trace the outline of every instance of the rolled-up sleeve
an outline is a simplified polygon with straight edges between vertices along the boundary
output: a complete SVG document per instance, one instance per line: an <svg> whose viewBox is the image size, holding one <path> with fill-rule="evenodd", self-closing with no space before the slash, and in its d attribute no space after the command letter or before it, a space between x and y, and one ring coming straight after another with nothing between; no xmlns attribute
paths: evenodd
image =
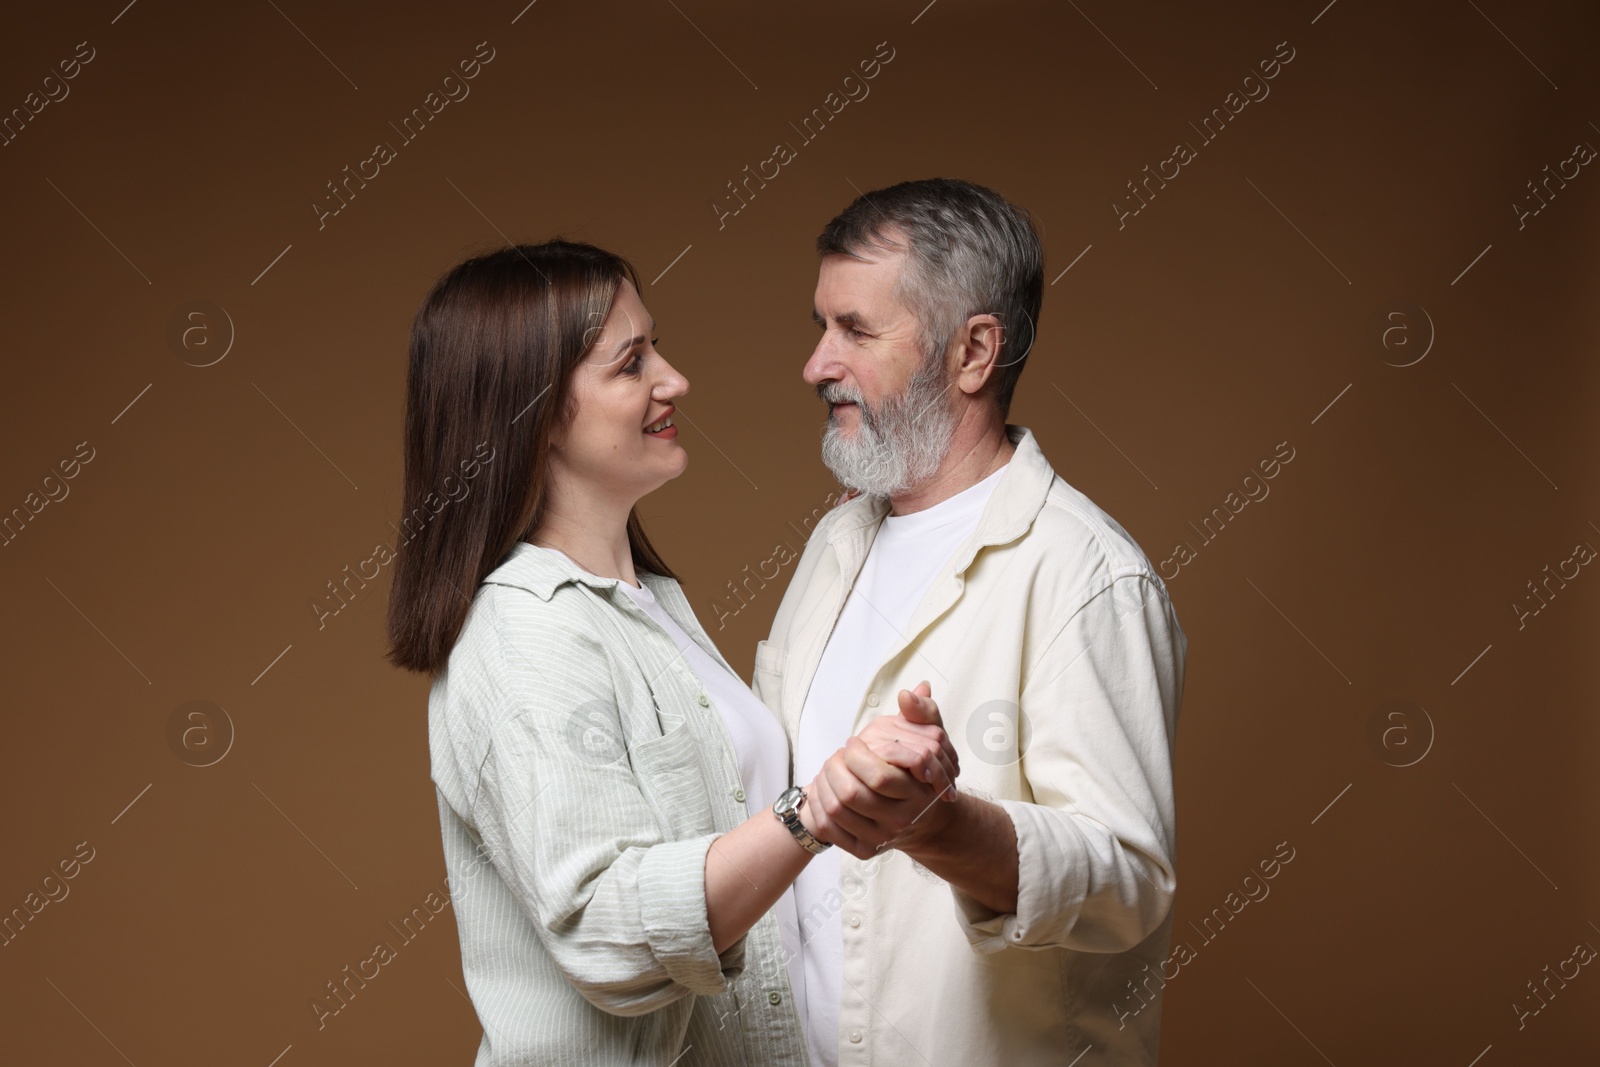
<svg viewBox="0 0 1600 1067"><path fill-rule="evenodd" d="M492 731L478 775L471 811L490 857L564 977L592 1004L615 1015L642 1015L690 994L713 995L724 991L743 968L744 940L716 954L707 919L704 874L706 854L717 834L671 840L641 787L623 743L624 732L608 658L594 635L555 616L547 622L517 611L512 629L497 617L501 654L489 661L486 699L506 701L511 711Z"/></svg>
<svg viewBox="0 0 1600 1067"><path fill-rule="evenodd" d="M1117 576L1072 614L1024 674L1019 712L1029 738L1020 766L1033 800L997 799L1016 830L1019 875L1017 912L1001 915L953 887L958 919L972 946L984 953L1010 947L1113 953L1130 949L1159 927L1169 912L1176 887L1172 755L1188 643L1165 591L1146 573Z"/></svg>

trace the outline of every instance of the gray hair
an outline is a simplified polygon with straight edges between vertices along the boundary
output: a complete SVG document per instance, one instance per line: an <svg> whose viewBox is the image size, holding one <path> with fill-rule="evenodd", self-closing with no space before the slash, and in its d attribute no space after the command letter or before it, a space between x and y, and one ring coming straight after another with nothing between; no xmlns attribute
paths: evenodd
<svg viewBox="0 0 1600 1067"><path fill-rule="evenodd" d="M838 254L858 257L871 244L906 252L907 266L896 285L895 296L911 309L918 322L918 338L926 360L938 359L956 331L974 314L994 314L1004 327L999 360L989 383L1003 419L1007 415L1015 385L1034 340L1042 300L1043 250L1029 213L985 187L959 179L936 178L904 182L859 196L824 228L816 243L819 256Z"/></svg>

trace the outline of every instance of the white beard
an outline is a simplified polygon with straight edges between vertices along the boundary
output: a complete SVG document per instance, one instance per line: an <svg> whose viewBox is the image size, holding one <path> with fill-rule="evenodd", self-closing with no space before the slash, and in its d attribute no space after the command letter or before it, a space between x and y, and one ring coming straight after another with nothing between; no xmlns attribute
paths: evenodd
<svg viewBox="0 0 1600 1067"><path fill-rule="evenodd" d="M823 401L857 403L858 424L854 432L847 435L830 412L822 443L822 460L842 485L870 496L887 497L917 485L934 475L949 449L957 415L947 396L948 379L941 354L923 363L900 394L870 408L857 393L835 382L818 391Z"/></svg>

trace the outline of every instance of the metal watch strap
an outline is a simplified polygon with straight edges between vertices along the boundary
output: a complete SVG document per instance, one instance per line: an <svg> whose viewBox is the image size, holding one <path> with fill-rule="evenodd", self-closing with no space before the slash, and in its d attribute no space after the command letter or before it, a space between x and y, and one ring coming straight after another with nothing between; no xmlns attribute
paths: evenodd
<svg viewBox="0 0 1600 1067"><path fill-rule="evenodd" d="M831 843L823 842L816 838L805 826L797 813L807 799L803 790L798 787L789 787L775 802L773 808L775 817L786 826L798 844L812 854L819 854L831 847ZM792 806L783 811L779 810L780 806L793 796Z"/></svg>

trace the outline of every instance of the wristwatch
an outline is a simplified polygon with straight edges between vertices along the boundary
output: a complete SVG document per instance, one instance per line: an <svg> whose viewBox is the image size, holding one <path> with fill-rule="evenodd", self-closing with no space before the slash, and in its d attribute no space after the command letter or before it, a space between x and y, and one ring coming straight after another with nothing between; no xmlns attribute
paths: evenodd
<svg viewBox="0 0 1600 1067"><path fill-rule="evenodd" d="M800 846L814 854L819 854L831 847L831 843L821 842L807 829L798 814L806 799L806 795L800 787L791 786L778 797L773 806L773 811L776 818L786 826Z"/></svg>

